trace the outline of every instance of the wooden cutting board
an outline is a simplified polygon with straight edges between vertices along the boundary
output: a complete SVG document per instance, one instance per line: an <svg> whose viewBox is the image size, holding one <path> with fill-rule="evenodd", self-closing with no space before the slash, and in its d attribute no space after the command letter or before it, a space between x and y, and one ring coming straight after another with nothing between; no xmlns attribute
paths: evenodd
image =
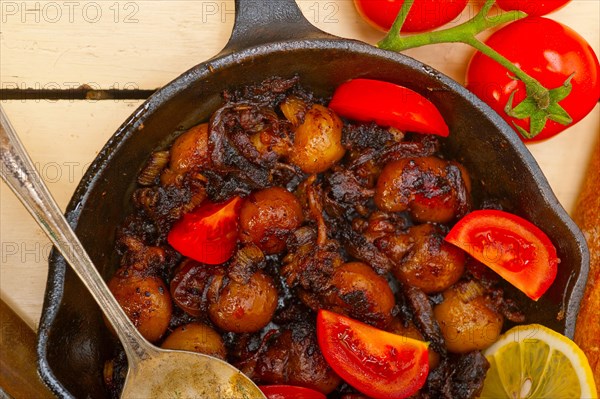
<svg viewBox="0 0 600 399"><path fill-rule="evenodd" d="M4 301L0 300L0 398L2 398L2 391L14 398L32 398L41 399L54 397L41 380L37 372L35 346L35 333Z"/></svg>

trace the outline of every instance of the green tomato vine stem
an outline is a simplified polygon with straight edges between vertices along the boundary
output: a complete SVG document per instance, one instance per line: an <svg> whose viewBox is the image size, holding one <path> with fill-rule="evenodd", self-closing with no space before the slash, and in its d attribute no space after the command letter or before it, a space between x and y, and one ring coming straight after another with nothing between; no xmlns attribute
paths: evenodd
<svg viewBox="0 0 600 399"><path fill-rule="evenodd" d="M494 17L489 16L490 11L495 4L495 0L487 0L481 10L471 19L459 25L446 29L405 36L399 33L415 0L405 0L396 19L387 35L377 44L380 48L399 52L409 49L437 43L463 43L471 46L500 64L525 84L527 96L533 100L539 110L545 110L550 104L550 90L499 53L476 37L480 33L488 29L521 19L528 15L521 11L509 11ZM536 135L540 131L532 131L528 136Z"/></svg>

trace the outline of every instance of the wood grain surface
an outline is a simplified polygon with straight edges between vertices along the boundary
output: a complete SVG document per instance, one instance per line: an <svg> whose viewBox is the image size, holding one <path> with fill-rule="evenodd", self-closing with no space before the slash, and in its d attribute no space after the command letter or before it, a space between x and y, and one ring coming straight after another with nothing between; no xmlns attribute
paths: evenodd
<svg viewBox="0 0 600 399"><path fill-rule="evenodd" d="M597 193L600 189L600 140L597 140L585 177L582 189L577 201L573 214L573 219L581 228L590 248L590 268L588 280L577 321L574 339L586 354L591 365L598 388L600 389L600 267L600 197Z"/></svg>
<svg viewBox="0 0 600 399"><path fill-rule="evenodd" d="M217 53L226 42L233 24L233 0L222 0L54 1L20 1L1 0L0 8L0 89L28 88L39 89L69 89L85 85L100 89L154 89L162 86L189 68ZM27 101L1 101L4 107L59 204L64 207L86 168L106 141L123 121L142 102L137 100L69 101L53 101L38 98ZM3 182L0 186L0 295L32 328L36 328L41 310L47 270L47 260L50 244ZM600 106L596 107L584 120L558 137L529 147L547 177L559 200L568 211L572 210L595 139L600 135ZM383 35L361 21L355 11L351 0L297 0L308 20L329 33L375 44ZM431 65L462 83L467 63L474 50L464 45L444 44L406 51L409 55ZM600 0L575 0L551 17L575 28L597 51L600 47ZM460 23L475 12L480 3L474 1L453 24Z"/></svg>
<svg viewBox="0 0 600 399"><path fill-rule="evenodd" d="M26 325L23 321L4 301L0 300L0 324L2 328L0 332L0 398L2 398L2 391L14 398L21 398L26 399L31 398L42 399L55 397L42 382L37 372L36 364L35 341L36 337L34 331Z"/></svg>

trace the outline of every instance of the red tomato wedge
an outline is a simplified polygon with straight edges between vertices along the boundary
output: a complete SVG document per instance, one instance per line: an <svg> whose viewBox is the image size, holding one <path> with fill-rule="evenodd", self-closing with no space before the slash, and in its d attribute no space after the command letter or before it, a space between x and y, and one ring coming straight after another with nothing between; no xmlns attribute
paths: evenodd
<svg viewBox="0 0 600 399"><path fill-rule="evenodd" d="M329 107L341 116L353 120L364 122L373 122L385 127L393 127L403 131L431 134L447 137L449 133L449 129L439 111L431 102L421 95L407 88L389 82L367 79L354 79L340 85L335 91Z"/></svg>
<svg viewBox="0 0 600 399"><path fill-rule="evenodd" d="M445 239L468 253L473 257L489 267L536 302L544 294L554 281L557 273L557 266L560 261L557 255L556 249L546 234L537 227L528 221L515 215L503 211L493 210L479 210L471 213L462 218L450 231Z"/></svg>
<svg viewBox="0 0 600 399"><path fill-rule="evenodd" d="M259 386L259 388L265 395L269 399L326 399L325 395L321 393L308 388L302 387L293 386L285 385L267 385L263 386Z"/></svg>
<svg viewBox="0 0 600 399"><path fill-rule="evenodd" d="M372 398L379 399L397 399L409 397L419 390L425 382L429 371L427 343L384 331L336 313L320 309L317 318L317 337L320 348L327 362L337 374L356 389Z"/></svg>
<svg viewBox="0 0 600 399"><path fill-rule="evenodd" d="M217 264L224 263L232 256L237 244L239 216L242 199L237 196L227 201L220 203L205 202L193 211L184 215L172 228L169 233L167 239L170 245L183 255L205 264Z"/></svg>

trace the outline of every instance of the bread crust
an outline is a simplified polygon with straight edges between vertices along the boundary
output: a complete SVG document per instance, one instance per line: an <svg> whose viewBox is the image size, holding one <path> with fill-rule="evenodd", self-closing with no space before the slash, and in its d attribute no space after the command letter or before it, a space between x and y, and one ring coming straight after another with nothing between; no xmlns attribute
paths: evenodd
<svg viewBox="0 0 600 399"><path fill-rule="evenodd" d="M597 140L579 198L573 216L574 221L579 225L588 243L590 254L590 271L584 295L578 315L574 339L586 354L593 372L596 383L600 383L600 140Z"/></svg>

